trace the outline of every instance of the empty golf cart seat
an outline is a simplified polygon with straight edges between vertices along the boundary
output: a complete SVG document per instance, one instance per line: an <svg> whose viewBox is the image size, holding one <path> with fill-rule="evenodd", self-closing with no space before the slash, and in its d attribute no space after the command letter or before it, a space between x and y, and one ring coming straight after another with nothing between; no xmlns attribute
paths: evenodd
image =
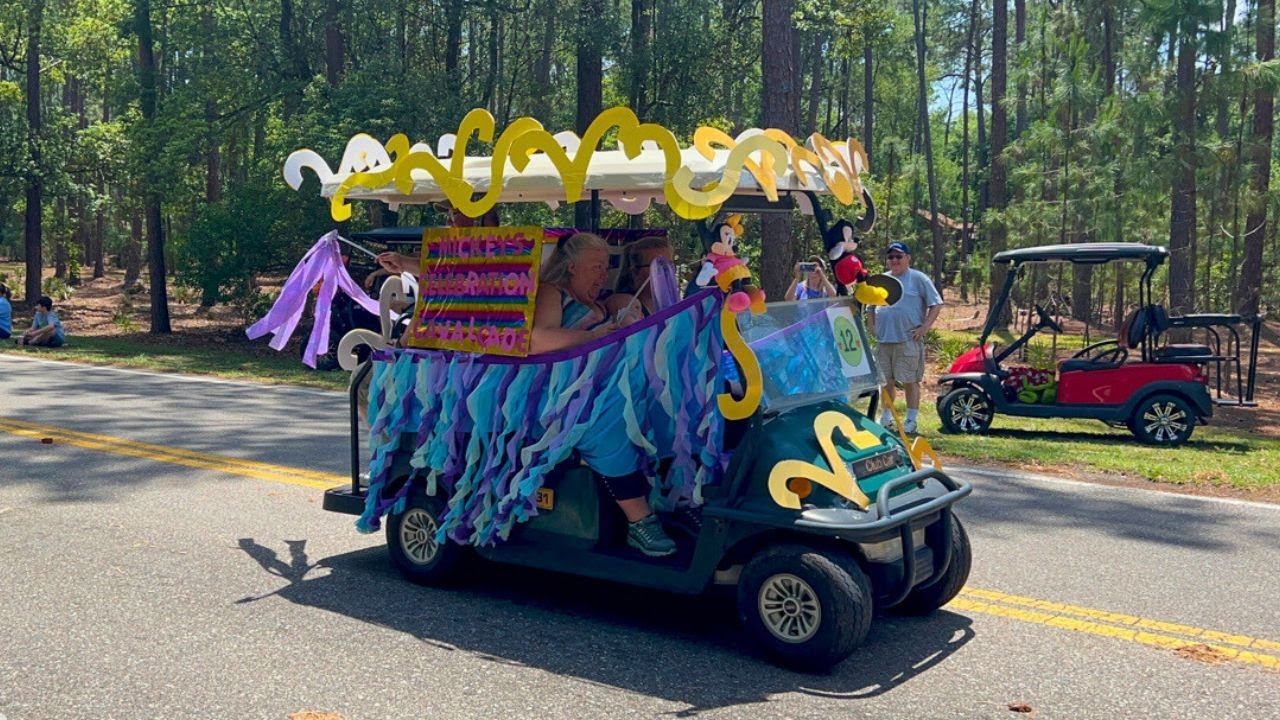
<svg viewBox="0 0 1280 720"><path fill-rule="evenodd" d="M1212 360L1216 358L1212 350L1206 345L1192 344L1170 344L1155 349L1153 356L1154 361L1159 362L1175 361L1180 362L1196 362Z"/></svg>
<svg viewBox="0 0 1280 720"><path fill-rule="evenodd" d="M1059 372L1083 371L1113 369L1120 367L1124 362L1102 362L1086 359L1067 359L1059 362L1058 367Z"/></svg>

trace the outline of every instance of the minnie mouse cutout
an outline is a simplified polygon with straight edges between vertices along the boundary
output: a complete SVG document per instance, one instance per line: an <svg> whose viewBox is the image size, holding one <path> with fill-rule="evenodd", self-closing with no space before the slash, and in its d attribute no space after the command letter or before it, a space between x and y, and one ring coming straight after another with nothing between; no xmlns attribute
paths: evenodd
<svg viewBox="0 0 1280 720"><path fill-rule="evenodd" d="M728 308L735 313L751 308L756 314L764 311L765 293L758 288L748 286L751 274L743 261L736 257L734 248L743 231L740 214L730 216L714 227L711 234L713 240L695 282L699 287L706 287L714 280L718 287L728 295L726 302Z"/></svg>

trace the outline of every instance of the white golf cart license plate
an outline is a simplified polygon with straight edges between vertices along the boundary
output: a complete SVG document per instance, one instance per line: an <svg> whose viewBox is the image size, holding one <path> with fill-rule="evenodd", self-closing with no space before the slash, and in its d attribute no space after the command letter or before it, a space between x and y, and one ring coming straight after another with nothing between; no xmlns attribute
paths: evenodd
<svg viewBox="0 0 1280 720"><path fill-rule="evenodd" d="M864 478L896 467L899 463L899 453L895 450L891 449L849 464L850 471L857 478Z"/></svg>

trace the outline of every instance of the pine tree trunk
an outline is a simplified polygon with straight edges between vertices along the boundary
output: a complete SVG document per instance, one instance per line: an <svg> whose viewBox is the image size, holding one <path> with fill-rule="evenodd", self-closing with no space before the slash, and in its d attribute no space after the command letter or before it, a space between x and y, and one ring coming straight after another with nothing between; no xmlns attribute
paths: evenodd
<svg viewBox="0 0 1280 720"><path fill-rule="evenodd" d="M972 232L969 226L971 216L969 203L970 181L970 139L969 104L971 84L971 74L974 64L974 44L978 21L979 0L972 0L965 48L964 87L962 106L962 200L960 217L962 226L962 237L961 258L962 262L967 261L973 250L973 241ZM968 284L962 282L962 294ZM983 112L980 106L977 111Z"/></svg>
<svg viewBox="0 0 1280 720"><path fill-rule="evenodd" d="M341 82L344 72L345 41L338 22L340 0L327 0L324 15L324 29L326 72L326 81L331 86L336 86Z"/></svg>
<svg viewBox="0 0 1280 720"><path fill-rule="evenodd" d="M32 171L27 174L25 192L26 204L24 222L26 274L25 283L25 302L32 307L41 294L43 263L42 249L43 243L42 205L43 201L42 126L40 75L40 57L44 4L44 0L36 0L31 6L28 17L28 32L26 52L26 86L28 133L28 150Z"/></svg>
<svg viewBox="0 0 1280 720"><path fill-rule="evenodd" d="M1025 80L1020 79L1018 83L1016 113L1014 138L1021 137L1026 130L1028 125L1027 89ZM1015 44L1017 56L1019 60L1025 49L1026 33L1026 0L1014 0L1015 14Z"/></svg>
<svg viewBox="0 0 1280 720"><path fill-rule="evenodd" d="M874 98L874 77L872 36L869 28L864 31L863 68L863 114L862 143L867 156L869 165L874 166L872 162L873 142Z"/></svg>
<svg viewBox="0 0 1280 720"><path fill-rule="evenodd" d="M642 119L647 111L648 93L648 82L650 67L650 38L652 19L650 0L631 0L631 33L630 106Z"/></svg>
<svg viewBox="0 0 1280 720"><path fill-rule="evenodd" d="M1007 136L1007 116L1004 107L1004 100L1007 84L1006 72L1007 32L1007 9L1006 0L995 0L993 9L992 46L991 97L992 114L990 140L991 147L990 194L990 207L999 212L1005 209L1007 202L1007 179L1004 153ZM987 312L993 312L1007 273L1007 265L993 263L990 277L991 295ZM1007 227L1003 219L990 223L989 236L992 256L1007 249ZM1011 319L1008 303L1001 314L995 318L995 327L1007 327Z"/></svg>
<svg viewBox="0 0 1280 720"><path fill-rule="evenodd" d="M925 38L926 9L921 0L913 0L913 14L915 19L917 67L917 88L919 95L918 108L919 108L926 162L926 169L930 211L930 223L932 243L932 275L935 285L941 290L945 285L945 249L938 214L938 195L928 108L928 89L925 66L927 49Z"/></svg>
<svg viewBox="0 0 1280 720"><path fill-rule="evenodd" d="M792 20L794 0L762 0L762 95L763 122L766 127L781 129L795 136L798 131L801 95L798 50ZM788 286L795 260L791 232L791 215L783 213L762 215L760 284L768 296L776 299L783 297Z"/></svg>
<svg viewBox="0 0 1280 720"><path fill-rule="evenodd" d="M1173 126L1173 141L1175 154L1170 217L1170 269L1169 278L1170 314L1176 315L1193 312L1195 304L1193 245L1196 231L1196 113L1195 66L1197 50L1194 36L1195 28L1184 28L1178 43L1176 80L1177 108Z"/></svg>
<svg viewBox="0 0 1280 720"><path fill-rule="evenodd" d="M606 8L603 0L579 0L579 18L576 65L577 73L577 132L581 135L602 110L602 88L603 74L601 40L599 33L594 31L595 20L604 16ZM591 227L592 219L590 198L575 204L575 227L582 229Z"/></svg>
<svg viewBox="0 0 1280 720"><path fill-rule="evenodd" d="M161 201L159 190L155 188L151 179L144 178L144 210L148 242L148 260L150 288L150 333L155 334L167 334L171 332L167 295ZM150 0L136 0L134 21L139 43L138 63L141 113L144 124L153 124L157 110L157 81L150 12Z"/></svg>
<svg viewBox="0 0 1280 720"><path fill-rule="evenodd" d="M1235 295L1235 310L1243 314L1255 314L1259 311L1263 277L1263 245L1267 235L1268 217L1267 213L1274 119L1274 93L1269 87L1261 86L1255 90L1252 135L1249 151L1253 172L1250 185L1251 197L1245 228L1242 269ZM1275 0L1259 0L1256 27L1256 58L1263 63L1273 60L1275 56Z"/></svg>

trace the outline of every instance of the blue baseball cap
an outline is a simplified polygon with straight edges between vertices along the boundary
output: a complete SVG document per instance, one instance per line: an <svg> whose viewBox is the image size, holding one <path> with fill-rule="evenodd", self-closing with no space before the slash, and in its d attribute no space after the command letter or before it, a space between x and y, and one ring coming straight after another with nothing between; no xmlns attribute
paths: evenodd
<svg viewBox="0 0 1280 720"><path fill-rule="evenodd" d="M911 254L908 245L902 242L893 242L888 245L886 249L886 255L890 252L897 251L907 255Z"/></svg>

